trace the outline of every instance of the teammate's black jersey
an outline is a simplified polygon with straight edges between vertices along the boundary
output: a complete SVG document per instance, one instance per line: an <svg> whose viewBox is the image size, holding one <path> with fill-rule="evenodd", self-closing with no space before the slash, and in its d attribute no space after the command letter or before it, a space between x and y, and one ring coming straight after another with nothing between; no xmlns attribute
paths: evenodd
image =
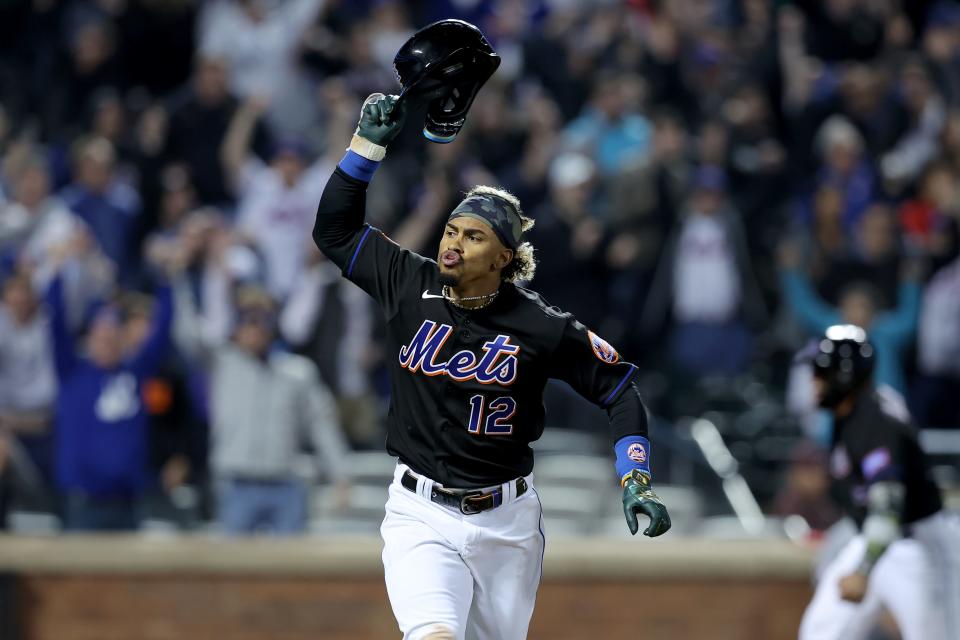
<svg viewBox="0 0 960 640"><path fill-rule="evenodd" d="M369 293L381 307L387 326L386 347L392 390L388 421L387 450L415 470L451 487L490 486L531 472L534 458L529 443L541 435L544 424L543 390L548 378L563 379L586 398L609 410L615 439L632 434L646 435L646 419L632 380L638 368L622 360L613 348L570 316L546 304L537 293L504 282L492 304L479 310L463 310L444 299L437 263L398 246L376 229L363 223L366 184L337 169L329 180L320 203L314 237L322 251L341 268L343 275Z"/></svg>
<svg viewBox="0 0 960 640"><path fill-rule="evenodd" d="M942 508L940 491L930 474L927 457L918 443L916 431L909 423L893 415L884 405L884 401L875 393L865 393L859 398L850 414L836 421L830 464L830 470L833 478L832 493L847 513L861 526L867 514L867 491L872 482L895 481L904 484L905 494L901 523L905 525L929 516Z"/></svg>

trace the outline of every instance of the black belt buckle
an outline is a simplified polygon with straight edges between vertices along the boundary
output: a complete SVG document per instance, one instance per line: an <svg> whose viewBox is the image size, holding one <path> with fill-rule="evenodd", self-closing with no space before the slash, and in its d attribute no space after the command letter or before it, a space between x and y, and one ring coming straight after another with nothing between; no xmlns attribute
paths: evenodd
<svg viewBox="0 0 960 640"><path fill-rule="evenodd" d="M484 509L479 506L471 505L466 501L470 498L480 497L484 495L483 491L477 490L471 490L463 493L460 497L460 502L459 507L462 514L467 515L473 515L482 512Z"/></svg>

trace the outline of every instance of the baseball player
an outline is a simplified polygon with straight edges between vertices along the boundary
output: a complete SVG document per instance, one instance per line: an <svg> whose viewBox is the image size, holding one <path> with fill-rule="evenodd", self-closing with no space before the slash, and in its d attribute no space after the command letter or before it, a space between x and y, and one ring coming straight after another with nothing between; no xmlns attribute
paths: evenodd
<svg viewBox="0 0 960 640"><path fill-rule="evenodd" d="M838 325L828 328L813 354L814 385L819 405L832 413L836 422L830 458L833 496L859 527L859 532L826 568L801 623L799 640L855 640L867 637L883 607L894 616L904 640L942 640L960 638L957 617L960 613L960 523L942 512L940 491L931 477L926 456L918 444L916 433L900 406L892 406L871 388L875 353L862 328L852 325Z"/></svg>
<svg viewBox="0 0 960 640"><path fill-rule="evenodd" d="M351 146L328 181L320 202L313 236L320 249L379 304L387 323L386 351L393 360L390 375L392 392L386 448L399 459L381 527L386 584L392 608L406 640L514 640L525 639L541 574L544 543L541 505L532 483L533 454L529 444L541 435L544 424L543 390L548 378L561 379L609 413L626 520L632 534L639 530L637 512L650 517L645 535L658 537L671 527L667 510L651 489L646 412L633 381L638 367L622 360L614 348L566 313L548 305L538 294L515 284L534 275L533 249L522 237L534 222L523 215L516 197L492 187L475 187L450 214L435 261L401 248L376 229L364 223L366 189L389 145L402 128L406 116L396 97L374 94L365 101Z"/></svg>

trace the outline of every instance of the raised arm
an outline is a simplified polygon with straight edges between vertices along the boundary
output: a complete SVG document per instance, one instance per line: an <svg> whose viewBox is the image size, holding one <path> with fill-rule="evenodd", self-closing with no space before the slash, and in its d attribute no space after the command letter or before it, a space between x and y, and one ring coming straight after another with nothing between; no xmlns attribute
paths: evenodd
<svg viewBox="0 0 960 640"><path fill-rule="evenodd" d="M828 304L817 294L809 280L808 276L798 268L790 268L782 271L780 275L782 289L786 299L791 308L805 328L812 333L821 334L829 327L840 322L840 314L838 310Z"/></svg>
<svg viewBox="0 0 960 640"><path fill-rule="evenodd" d="M45 295L49 316L49 323L53 345L54 361L58 377L62 382L74 368L78 361L75 342L68 325L64 300L62 275L58 272L53 277Z"/></svg>
<svg viewBox="0 0 960 640"><path fill-rule="evenodd" d="M163 358L169 350L171 342L171 328L173 320L173 296L171 286L168 282L163 282L156 287L156 302L149 334L144 343L132 359L131 368L139 375L148 375L158 368Z"/></svg>
<svg viewBox="0 0 960 640"><path fill-rule="evenodd" d="M405 114L393 110L397 97L374 94L364 103L359 123L348 150L329 180L322 194L312 235L318 247L341 271L342 275L354 282L374 298L389 317L395 312L403 291L426 259L400 247L376 229L364 223L366 189L386 151L386 145L400 132Z"/></svg>
<svg viewBox="0 0 960 640"><path fill-rule="evenodd" d="M237 108L232 118L221 146L220 153L221 164L234 192L239 192L243 190L244 182L242 178L244 165L251 157L250 148L256 126L260 118L266 109L267 103L264 99L257 97L252 97Z"/></svg>
<svg viewBox="0 0 960 640"><path fill-rule="evenodd" d="M874 332L882 333L899 347L909 342L915 335L917 326L921 301L922 288L918 280L910 276L901 280L898 291L897 307L893 310L879 314L875 322Z"/></svg>

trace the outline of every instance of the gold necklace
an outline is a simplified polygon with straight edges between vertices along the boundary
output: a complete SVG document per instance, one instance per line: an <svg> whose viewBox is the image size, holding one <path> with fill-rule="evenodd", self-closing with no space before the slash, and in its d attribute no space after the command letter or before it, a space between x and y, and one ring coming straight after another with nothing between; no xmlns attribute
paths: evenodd
<svg viewBox="0 0 960 640"><path fill-rule="evenodd" d="M448 285L443 285L442 292L444 298L456 306L466 310L476 310L484 308L492 303L499 293L499 289L490 294L486 294L478 296L454 298ZM476 306L469 307L460 303L464 301L473 301L475 300L484 300L486 301Z"/></svg>

